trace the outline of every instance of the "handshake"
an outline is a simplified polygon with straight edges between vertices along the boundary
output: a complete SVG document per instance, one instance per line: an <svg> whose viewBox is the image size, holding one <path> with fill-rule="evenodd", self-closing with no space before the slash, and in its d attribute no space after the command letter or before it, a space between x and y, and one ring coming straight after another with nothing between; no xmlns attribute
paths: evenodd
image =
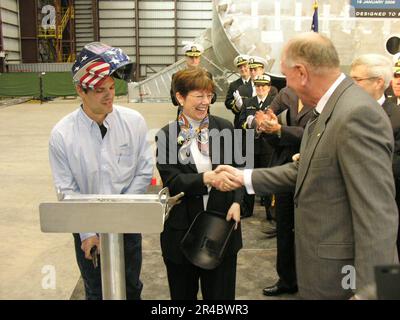
<svg viewBox="0 0 400 320"><path fill-rule="evenodd" d="M243 186L244 184L243 171L240 170L228 165L219 165L216 169L212 171L208 171L204 173L203 178L204 184L209 185L221 191L226 192L234 190L239 188Z"/></svg>
<svg viewBox="0 0 400 320"><path fill-rule="evenodd" d="M281 129L281 125L279 124L277 116L276 116L272 110L269 109L265 111L257 111L255 115L256 129L258 132L271 133L279 133Z"/></svg>

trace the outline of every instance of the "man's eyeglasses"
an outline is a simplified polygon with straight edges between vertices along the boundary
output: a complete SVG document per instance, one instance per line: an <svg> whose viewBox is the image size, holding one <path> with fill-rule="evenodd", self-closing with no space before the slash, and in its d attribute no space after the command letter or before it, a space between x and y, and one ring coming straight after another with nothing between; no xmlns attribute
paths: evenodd
<svg viewBox="0 0 400 320"><path fill-rule="evenodd" d="M213 99L214 95L215 94L199 95L192 95L190 94L188 95L194 98L199 101L203 101L204 97L205 98L209 101L211 101Z"/></svg>
<svg viewBox="0 0 400 320"><path fill-rule="evenodd" d="M359 82L367 80L377 79L380 77L375 76L373 77L362 78L358 77L352 77L352 78L355 82Z"/></svg>

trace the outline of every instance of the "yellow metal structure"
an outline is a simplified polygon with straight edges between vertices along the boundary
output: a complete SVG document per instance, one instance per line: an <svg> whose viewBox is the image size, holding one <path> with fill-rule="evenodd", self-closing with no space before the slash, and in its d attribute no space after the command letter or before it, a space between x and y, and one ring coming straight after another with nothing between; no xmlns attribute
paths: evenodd
<svg viewBox="0 0 400 320"><path fill-rule="evenodd" d="M39 30L38 39L49 40L49 45L55 47L56 58L56 62L73 62L75 59L75 55L74 40L70 35L69 39L65 39L65 32L68 25L70 33L74 25L74 12L73 1L68 1L68 6L62 6L61 0L54 0L54 4L56 16L55 26L45 29L40 25L38 29Z"/></svg>

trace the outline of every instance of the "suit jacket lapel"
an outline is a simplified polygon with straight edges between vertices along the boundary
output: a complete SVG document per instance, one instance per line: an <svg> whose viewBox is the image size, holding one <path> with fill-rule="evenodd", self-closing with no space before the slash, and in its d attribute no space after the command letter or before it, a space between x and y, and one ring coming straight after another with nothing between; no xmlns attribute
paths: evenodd
<svg viewBox="0 0 400 320"><path fill-rule="evenodd" d="M326 125L329 120L332 113L338 100L344 91L350 86L354 84L352 80L346 77L339 85L333 93L329 99L317 121L316 125L311 136L309 138L307 133L308 131L309 123L305 128L300 150L300 160L297 179L296 186L295 195L294 197L296 198L303 183L309 168L312 157L320 139L325 131Z"/></svg>
<svg viewBox="0 0 400 320"><path fill-rule="evenodd" d="M213 147L213 139L212 135L209 134L209 155L212 163L212 167L213 171L219 164L219 163L223 163L223 151L219 149L219 153L220 161L219 160L217 164L216 161L213 161L213 153L212 155ZM219 130L215 117L209 116L209 131L213 129ZM222 147L221 139L220 139L221 149Z"/></svg>
<svg viewBox="0 0 400 320"><path fill-rule="evenodd" d="M297 122L299 122L301 118L314 108L307 106L304 105L300 112L297 114L296 118Z"/></svg>
<svg viewBox="0 0 400 320"><path fill-rule="evenodd" d="M390 118L392 114L392 109L390 103L387 102L389 102L386 98L384 102L382 105L383 108L389 117Z"/></svg>

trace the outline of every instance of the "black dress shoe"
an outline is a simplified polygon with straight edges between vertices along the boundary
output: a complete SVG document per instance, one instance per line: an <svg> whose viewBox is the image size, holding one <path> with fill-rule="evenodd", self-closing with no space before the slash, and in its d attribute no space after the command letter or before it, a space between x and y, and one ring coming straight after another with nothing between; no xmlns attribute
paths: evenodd
<svg viewBox="0 0 400 320"><path fill-rule="evenodd" d="M262 231L262 232L267 235L266 236L268 239L276 237L277 233L276 228L274 227L270 227L268 228L267 229Z"/></svg>
<svg viewBox="0 0 400 320"><path fill-rule="evenodd" d="M265 232L267 240L268 239L269 239L273 238L277 236L277 232L276 231L272 231L270 232Z"/></svg>
<svg viewBox="0 0 400 320"><path fill-rule="evenodd" d="M268 234L272 233L276 233L276 227L272 225L268 225L264 230L262 230L263 233Z"/></svg>
<svg viewBox="0 0 400 320"><path fill-rule="evenodd" d="M295 293L298 291L298 287L297 286L290 288L284 287L278 284L275 284L275 285L268 287L264 288L263 290L263 294L266 296L276 296L282 294L286 294L284 293L291 294Z"/></svg>

